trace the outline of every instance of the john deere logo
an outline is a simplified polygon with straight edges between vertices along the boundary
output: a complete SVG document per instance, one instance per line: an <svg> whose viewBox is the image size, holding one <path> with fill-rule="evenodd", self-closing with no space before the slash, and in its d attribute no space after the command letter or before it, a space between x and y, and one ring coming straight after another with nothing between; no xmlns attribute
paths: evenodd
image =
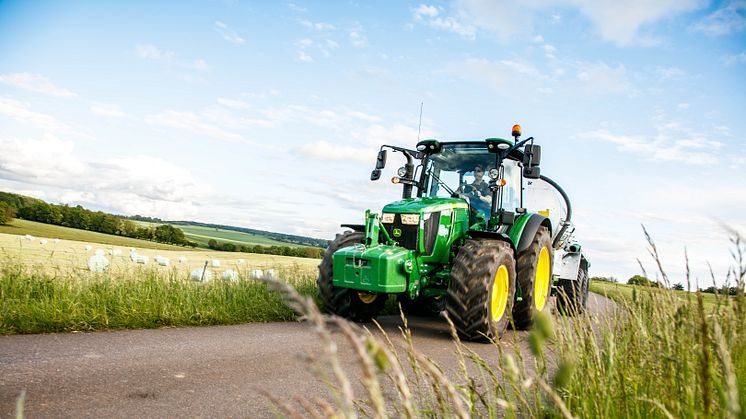
<svg viewBox="0 0 746 419"><path fill-rule="evenodd" d="M397 228L396 227L393 231L393 236L396 237L400 237L402 233L401 229Z"/></svg>

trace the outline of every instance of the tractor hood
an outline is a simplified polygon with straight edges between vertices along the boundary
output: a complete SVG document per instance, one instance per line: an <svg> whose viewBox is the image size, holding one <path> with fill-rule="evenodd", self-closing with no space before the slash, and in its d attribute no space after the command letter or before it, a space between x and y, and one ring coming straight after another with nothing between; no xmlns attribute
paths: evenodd
<svg viewBox="0 0 746 419"><path fill-rule="evenodd" d="M434 212L457 208L469 208L465 200L456 198L439 198L423 197L421 198L411 198L393 202L385 206L382 211L384 213L425 213Z"/></svg>

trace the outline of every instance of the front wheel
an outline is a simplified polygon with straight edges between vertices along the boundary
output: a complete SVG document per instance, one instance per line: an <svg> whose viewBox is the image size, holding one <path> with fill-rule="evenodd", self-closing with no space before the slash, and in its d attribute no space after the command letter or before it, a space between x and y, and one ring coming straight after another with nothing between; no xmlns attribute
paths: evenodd
<svg viewBox="0 0 746 419"><path fill-rule="evenodd" d="M337 234L336 238L330 243L325 252L322 261L319 266L319 274L317 281L320 298L326 310L331 313L354 321L361 322L369 321L377 316L383 308L387 298L387 294L373 293L335 286L333 284L333 254L341 248L363 243L364 236L363 232L348 232Z"/></svg>
<svg viewBox="0 0 746 419"><path fill-rule="evenodd" d="M512 250L509 244L501 241L481 239L468 240L460 247L453 264L446 302L446 309L459 335L468 340L491 340L498 339L508 326L511 315L516 286L515 262Z"/></svg>

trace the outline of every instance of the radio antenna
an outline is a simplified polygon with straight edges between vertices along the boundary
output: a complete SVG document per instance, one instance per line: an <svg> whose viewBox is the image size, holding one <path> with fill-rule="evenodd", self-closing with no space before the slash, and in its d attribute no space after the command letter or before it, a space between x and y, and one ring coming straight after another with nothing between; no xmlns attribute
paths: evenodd
<svg viewBox="0 0 746 419"><path fill-rule="evenodd" d="M423 108L424 102L421 102L419 120L418 131L418 135L417 140L419 143L420 139L421 128L422 118Z"/></svg>

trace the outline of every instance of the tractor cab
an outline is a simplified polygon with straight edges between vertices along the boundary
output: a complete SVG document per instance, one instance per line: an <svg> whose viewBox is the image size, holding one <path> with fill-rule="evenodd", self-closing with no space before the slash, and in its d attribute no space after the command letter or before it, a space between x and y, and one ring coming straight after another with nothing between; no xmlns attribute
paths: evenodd
<svg viewBox="0 0 746 419"><path fill-rule="evenodd" d="M460 198L466 200L472 210L472 216L478 219L489 220L492 214L493 199L497 199L493 208L504 208L512 212L521 207L522 180L520 162L515 159L503 159L497 167L495 153L488 151L488 142L454 142L440 144L439 151L428 155L423 159L420 194L417 196ZM427 144L429 139L421 143Z"/></svg>

